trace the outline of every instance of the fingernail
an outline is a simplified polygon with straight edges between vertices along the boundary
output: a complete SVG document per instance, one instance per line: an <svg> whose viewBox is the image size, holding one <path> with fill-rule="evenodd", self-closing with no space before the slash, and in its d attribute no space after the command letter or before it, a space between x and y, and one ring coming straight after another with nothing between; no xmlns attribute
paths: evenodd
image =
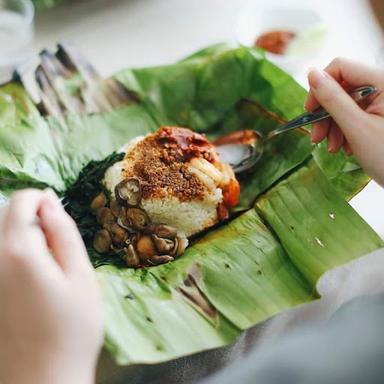
<svg viewBox="0 0 384 384"><path fill-rule="evenodd" d="M311 88L316 90L317 89L327 80L329 79L329 75L324 71L316 69L312 69L309 73L308 76Z"/></svg>
<svg viewBox="0 0 384 384"><path fill-rule="evenodd" d="M314 138L315 137L311 136L311 143L314 144L318 144L319 142L319 140Z"/></svg>

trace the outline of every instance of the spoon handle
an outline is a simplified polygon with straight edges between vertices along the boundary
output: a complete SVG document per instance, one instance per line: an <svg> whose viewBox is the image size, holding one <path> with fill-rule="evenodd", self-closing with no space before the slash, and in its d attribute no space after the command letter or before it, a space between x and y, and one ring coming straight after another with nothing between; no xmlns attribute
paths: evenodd
<svg viewBox="0 0 384 384"><path fill-rule="evenodd" d="M330 117L330 115L324 108L319 108L312 112L307 112L280 126L276 129L270 132L267 137L268 139L285 132L307 125L317 122ZM365 99L369 96L377 92L377 89L373 86L364 86L359 88L358 88L349 93L352 98L357 102L359 102Z"/></svg>

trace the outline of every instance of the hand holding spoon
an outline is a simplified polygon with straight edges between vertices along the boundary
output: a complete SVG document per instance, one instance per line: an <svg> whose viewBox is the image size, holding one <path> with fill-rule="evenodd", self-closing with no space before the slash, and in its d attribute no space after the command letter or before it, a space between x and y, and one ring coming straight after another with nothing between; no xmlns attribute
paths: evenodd
<svg viewBox="0 0 384 384"><path fill-rule="evenodd" d="M259 161L262 156L266 142L276 136L290 131L294 129L320 121L325 119L331 117L329 113L321 107L312 112L306 112L290 121L282 125L270 132L265 136L258 135L259 137L255 144L236 144L236 143L217 145L216 148L221 161L231 165L235 173L240 173L250 169ZM377 92L376 88L372 86L364 86L351 91L350 95L357 103L365 99L369 96Z"/></svg>

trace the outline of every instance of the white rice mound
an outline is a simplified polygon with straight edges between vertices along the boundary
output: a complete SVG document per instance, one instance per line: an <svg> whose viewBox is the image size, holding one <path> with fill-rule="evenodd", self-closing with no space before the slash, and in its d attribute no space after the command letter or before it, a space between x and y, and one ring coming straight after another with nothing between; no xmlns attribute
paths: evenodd
<svg viewBox="0 0 384 384"><path fill-rule="evenodd" d="M205 193L203 199L196 199L189 201L180 201L178 197L174 196L170 196L163 198L157 198L143 199L140 206L146 211L152 222L165 224L173 226L188 237L202 231L215 224L219 221L217 210L218 205L222 202L223 198L222 190L216 186L212 179L192 166L188 166L191 173L195 174L206 187ZM107 170L103 182L105 187L114 197L114 190L116 185L123 180L123 169L128 167L125 158L121 161L116 163ZM133 149L135 145L145 138L141 136L134 139L127 143L120 151L127 153Z"/></svg>
<svg viewBox="0 0 384 384"><path fill-rule="evenodd" d="M185 202L181 202L175 197L160 199L142 200L142 208L147 212L153 222L164 223L173 226L183 233L188 237L201 231L217 223L218 219L217 210L217 205L222 201L222 193L220 189L216 189L214 193L207 195L201 202L200 200Z"/></svg>

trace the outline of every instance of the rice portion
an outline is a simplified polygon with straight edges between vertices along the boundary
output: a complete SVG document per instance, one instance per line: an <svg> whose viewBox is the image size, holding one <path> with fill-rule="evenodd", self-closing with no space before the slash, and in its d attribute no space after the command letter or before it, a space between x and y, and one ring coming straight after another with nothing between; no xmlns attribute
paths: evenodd
<svg viewBox="0 0 384 384"><path fill-rule="evenodd" d="M105 187L114 197L115 191L115 186L125 179L134 177L138 179L142 187L142 197L140 207L145 210L152 222L166 224L171 226L182 232L188 237L200 232L214 225L220 221L218 210L223 203L223 185L228 183L231 176L224 171L225 167L216 159L210 160L213 145L204 143L208 150L206 158L192 155L185 160L176 146L171 149L162 143L161 130L153 134L143 137L137 137L126 144L122 149L127 154L122 161L116 163L107 170L103 182ZM192 131L178 128L183 134L194 135Z"/></svg>
<svg viewBox="0 0 384 384"><path fill-rule="evenodd" d="M152 221L160 223L165 223L174 227L185 234L188 237L201 231L217 223L218 219L217 214L217 206L222 200L222 194L221 190L217 189L211 194L201 201L180 202L177 198L174 197L163 199L144 200L142 204L143 209L146 210Z"/></svg>

